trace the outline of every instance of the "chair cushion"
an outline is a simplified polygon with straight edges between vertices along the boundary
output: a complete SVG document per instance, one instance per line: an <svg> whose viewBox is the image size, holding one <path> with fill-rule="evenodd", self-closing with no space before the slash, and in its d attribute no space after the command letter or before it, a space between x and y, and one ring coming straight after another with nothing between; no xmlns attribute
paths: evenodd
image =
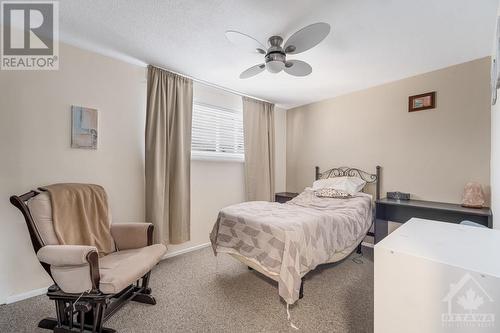
<svg viewBox="0 0 500 333"><path fill-rule="evenodd" d="M26 203L29 209L36 227L45 246L46 245L58 245L59 243L53 227L52 213L51 200L49 194L46 192L42 192L31 199Z"/></svg>
<svg viewBox="0 0 500 333"><path fill-rule="evenodd" d="M166 247L162 243L153 245L137 249L133 249L115 252L103 257L99 259L100 281L100 291L107 294L113 294L119 292L143 276L155 266L166 252Z"/></svg>

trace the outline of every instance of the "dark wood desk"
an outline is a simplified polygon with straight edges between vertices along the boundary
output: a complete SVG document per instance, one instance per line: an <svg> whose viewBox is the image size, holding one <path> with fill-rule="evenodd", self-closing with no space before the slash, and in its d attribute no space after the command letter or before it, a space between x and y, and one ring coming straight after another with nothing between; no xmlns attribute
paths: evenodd
<svg viewBox="0 0 500 333"><path fill-rule="evenodd" d="M414 217L453 223L459 223L466 219L483 225L492 228L492 213L490 208L482 208L478 209L462 207L460 204L455 204L416 200L398 200L383 198L376 201L375 242L376 243L383 239L388 233L388 221L403 223Z"/></svg>

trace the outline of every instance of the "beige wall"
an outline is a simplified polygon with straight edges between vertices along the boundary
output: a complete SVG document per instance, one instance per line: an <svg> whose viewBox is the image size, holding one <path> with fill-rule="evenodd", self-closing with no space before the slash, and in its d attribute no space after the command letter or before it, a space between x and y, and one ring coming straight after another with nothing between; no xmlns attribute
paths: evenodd
<svg viewBox="0 0 500 333"><path fill-rule="evenodd" d="M242 162L228 161L215 161L193 160L191 166L191 240L182 244L168 246L167 255L171 255L190 248L203 245L209 243L209 235L216 220L219 210L224 207L233 204L245 201L244 180L244 165Z"/></svg>
<svg viewBox="0 0 500 333"><path fill-rule="evenodd" d="M121 222L144 220L144 187L143 164L146 81L145 68L129 64L69 46L60 44L60 71L0 71L0 228L0 304L10 296L47 286L51 281L40 266L33 252L24 220L19 211L9 203L9 195L23 193L39 186L57 182L89 182L101 184L107 189L114 220ZM71 125L71 104L96 108L99 113L99 141L97 150L70 149Z"/></svg>
<svg viewBox="0 0 500 333"><path fill-rule="evenodd" d="M146 93L146 72L144 67L133 65L67 45L60 44L60 70L51 72L35 71L0 71L0 152L2 159L0 165L0 285L0 305L13 296L48 286L51 281L39 264L33 252L26 227L21 215L8 201L10 194L20 194L38 186L59 182L90 182L102 184L108 192L114 222L144 221L144 132ZM192 195L191 208L191 241L184 244L168 246L168 254L207 243L209 233L220 208L233 203L244 201L244 171L242 162L201 161L193 160L191 176ZM99 146L97 151L70 149L70 109L72 104L97 108L99 112ZM284 190L286 126L284 110L277 110L277 148L279 161L276 168L278 189ZM195 96L207 103L213 103L228 107L241 104L241 97L195 83Z"/></svg>
<svg viewBox="0 0 500 333"><path fill-rule="evenodd" d="M51 72L35 71L0 71L0 152L2 159L0 166L0 263L0 305L10 297L48 286L52 282L38 262L33 252L26 227L21 215L8 201L10 194L20 194L38 186L59 182L89 182L101 184L107 189L114 222L144 221L144 128L146 104L146 71L144 67L134 65L67 45L60 44L60 70ZM168 254L207 243L209 234L220 208L231 204L244 201L244 163L238 162L193 160L191 172L192 197L191 202L191 241L180 245L168 245ZM99 148L95 151L70 148L71 120L71 104L91 107L99 109ZM241 107L241 97L195 83L195 97L203 102L229 107ZM286 126L285 110L277 110L277 148L280 152L276 169L277 175L277 188L284 190Z"/></svg>
<svg viewBox="0 0 500 333"><path fill-rule="evenodd" d="M289 110L287 114L287 190L300 191L314 181L314 165L324 168L346 165L374 171L377 164L382 165L382 193L396 190L410 192L414 198L447 202L460 202L464 184L469 181L479 181L489 192L490 174L490 107L489 84L490 62L488 57L364 90ZM437 90L437 109L408 113L408 96Z"/></svg>

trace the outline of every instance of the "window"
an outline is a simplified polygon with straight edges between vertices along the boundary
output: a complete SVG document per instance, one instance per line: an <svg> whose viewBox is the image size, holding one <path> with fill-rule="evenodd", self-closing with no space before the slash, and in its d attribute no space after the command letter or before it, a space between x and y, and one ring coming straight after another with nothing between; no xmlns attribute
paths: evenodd
<svg viewBox="0 0 500 333"><path fill-rule="evenodd" d="M192 157L196 159L215 159L244 161L243 129L243 117L242 110L225 109L221 107L195 102L193 104L192 127Z"/></svg>

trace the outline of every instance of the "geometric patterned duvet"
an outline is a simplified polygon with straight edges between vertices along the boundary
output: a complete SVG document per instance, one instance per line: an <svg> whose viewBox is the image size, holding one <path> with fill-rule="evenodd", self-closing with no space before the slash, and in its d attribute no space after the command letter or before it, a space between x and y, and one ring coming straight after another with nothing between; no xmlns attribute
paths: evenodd
<svg viewBox="0 0 500 333"><path fill-rule="evenodd" d="M366 234L372 223L372 196L361 192L350 198L345 199L317 198L311 188L306 188L301 194L284 204L272 202L258 201L240 203L222 209L210 235L212 246L214 253L221 252L235 253L257 262L269 271L278 275L279 295L289 304L293 304L299 297L301 277L318 265L329 262L335 253L352 246L362 235Z"/></svg>

